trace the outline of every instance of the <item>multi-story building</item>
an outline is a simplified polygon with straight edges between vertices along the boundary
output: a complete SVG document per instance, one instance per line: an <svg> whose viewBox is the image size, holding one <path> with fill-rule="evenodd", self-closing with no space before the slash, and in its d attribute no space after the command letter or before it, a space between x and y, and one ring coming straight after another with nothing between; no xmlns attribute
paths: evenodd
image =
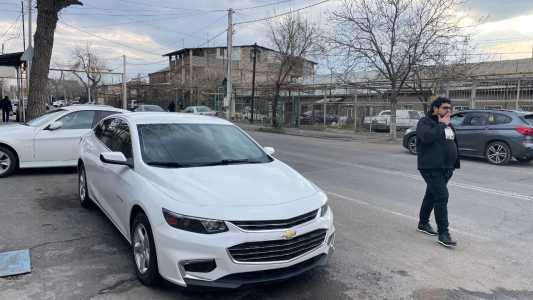
<svg viewBox="0 0 533 300"><path fill-rule="evenodd" d="M150 83L163 84L165 76L171 86L167 88L175 90L176 97L185 105L206 103L216 95L223 95L226 69L226 55L227 47L206 47L202 48L186 48L164 54L169 60L169 67L168 74L166 69L150 74ZM251 87L253 72L253 59L254 47L256 47L256 65L255 80L257 85L272 84L275 80L276 74L280 67L279 52L262 46L248 45L232 47L232 82L235 89L246 87ZM316 63L306 59L298 59L288 78L288 82L298 82L314 76Z"/></svg>

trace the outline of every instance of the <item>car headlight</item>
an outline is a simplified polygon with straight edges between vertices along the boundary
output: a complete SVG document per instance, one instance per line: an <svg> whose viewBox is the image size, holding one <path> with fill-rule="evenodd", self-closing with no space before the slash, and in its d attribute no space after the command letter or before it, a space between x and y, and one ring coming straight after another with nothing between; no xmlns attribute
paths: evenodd
<svg viewBox="0 0 533 300"><path fill-rule="evenodd" d="M329 209L329 208L328 204L324 204L321 208L320 212L320 216L323 217L326 215Z"/></svg>
<svg viewBox="0 0 533 300"><path fill-rule="evenodd" d="M199 218L181 215L170 211L163 208L163 215L168 225L175 228L183 230L197 233L208 234L212 234L224 232L229 231L224 221L208 219Z"/></svg>
<svg viewBox="0 0 533 300"><path fill-rule="evenodd" d="M410 128L405 131L405 135L409 134L414 131L416 130L414 128Z"/></svg>

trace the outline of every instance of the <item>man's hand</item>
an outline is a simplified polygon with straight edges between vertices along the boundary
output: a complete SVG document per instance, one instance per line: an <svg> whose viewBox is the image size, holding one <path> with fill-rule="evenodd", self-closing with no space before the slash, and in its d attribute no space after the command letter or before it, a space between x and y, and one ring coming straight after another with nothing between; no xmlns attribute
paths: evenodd
<svg viewBox="0 0 533 300"><path fill-rule="evenodd" d="M449 113L447 113L444 117L438 116L439 120L439 122L445 124L447 127L450 123L450 118L451 114Z"/></svg>

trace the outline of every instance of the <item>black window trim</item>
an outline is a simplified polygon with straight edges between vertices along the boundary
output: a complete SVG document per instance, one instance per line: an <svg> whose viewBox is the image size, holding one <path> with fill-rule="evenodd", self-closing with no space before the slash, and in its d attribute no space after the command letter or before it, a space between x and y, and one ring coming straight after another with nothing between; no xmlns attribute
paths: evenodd
<svg viewBox="0 0 533 300"><path fill-rule="evenodd" d="M102 145L110 152L116 152L109 148L101 139L97 137L95 132L94 131L100 123L102 123L107 120L112 119L119 119L127 124L130 133L130 137L133 137L131 130L130 124L122 116L114 114L104 118L95 126L93 130L93 134L95 135L95 139ZM133 141L131 140L132 153L131 164L131 168L134 169L135 153L134 155L133 146Z"/></svg>

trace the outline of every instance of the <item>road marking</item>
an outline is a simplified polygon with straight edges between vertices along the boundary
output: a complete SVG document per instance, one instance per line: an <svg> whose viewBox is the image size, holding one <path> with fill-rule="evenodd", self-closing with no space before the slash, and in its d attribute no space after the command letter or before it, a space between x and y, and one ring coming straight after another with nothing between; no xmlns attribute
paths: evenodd
<svg viewBox="0 0 533 300"><path fill-rule="evenodd" d="M326 191L326 193L332 196L352 202L354 202L364 206L367 206L373 209L378 210L382 212L390 214L404 218L417 222L420 220L416 217L398 212L391 210L378 206L372 204L363 200L357 199L339 194L334 192ZM450 227L450 231L466 236L477 239L483 241L490 241L490 239L486 237L459 230L454 228Z"/></svg>
<svg viewBox="0 0 533 300"><path fill-rule="evenodd" d="M533 202L533 196L502 190L498 190L464 183L460 183L453 180L447 185L451 186L474 191L485 193L493 195L507 197L526 201ZM350 167L354 167L365 170L375 172L382 173L390 175L406 177L412 179L419 181L424 182L423 178L417 174L412 174L405 172L375 167L354 163L349 163L345 162L335 161L334 164ZM312 157L314 160L319 161L326 163L331 162L331 161L317 157L313 155L304 155L291 152L283 152L283 155L294 156L303 158L307 158Z"/></svg>

